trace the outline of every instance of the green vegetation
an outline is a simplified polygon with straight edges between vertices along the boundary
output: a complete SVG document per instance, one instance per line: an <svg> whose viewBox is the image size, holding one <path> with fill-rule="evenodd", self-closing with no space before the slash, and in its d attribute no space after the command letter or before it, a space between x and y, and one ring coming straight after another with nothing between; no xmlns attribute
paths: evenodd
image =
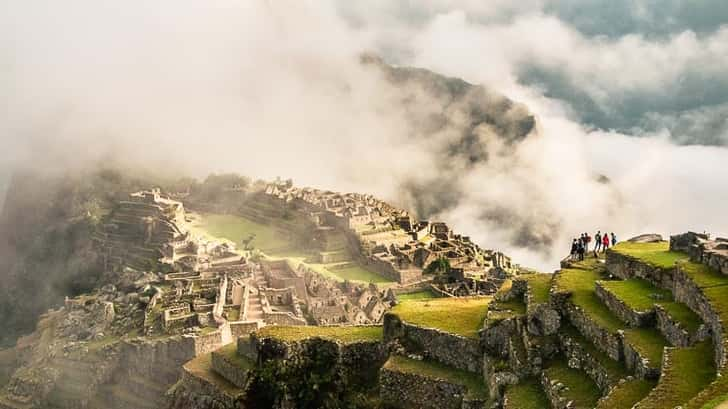
<svg viewBox="0 0 728 409"><path fill-rule="evenodd" d="M439 296L432 291L428 289L429 290L418 291L409 293L397 294L396 298L400 301L429 299L436 298Z"/></svg>
<svg viewBox="0 0 728 409"><path fill-rule="evenodd" d="M508 387L505 394L506 402L505 409L541 409L550 407L550 403L542 388L541 384L535 378L530 378L515 385Z"/></svg>
<svg viewBox="0 0 728 409"><path fill-rule="evenodd" d="M678 263L678 266L681 271L685 272L688 277L700 288L705 288L728 285L728 276L725 275L701 263L697 263L689 261L683 261Z"/></svg>
<svg viewBox="0 0 728 409"><path fill-rule="evenodd" d="M658 384L636 407L640 409L655 409L672 408L684 404L697 394L715 379L715 368L713 364L713 355L712 344L707 340L693 347L670 349L667 353L667 360L671 363L663 372Z"/></svg>
<svg viewBox="0 0 728 409"><path fill-rule="evenodd" d="M267 337L276 338L285 341L299 341L304 339L316 337L338 341L345 343L349 343L371 341L378 341L382 340L383 334L382 327L378 326L341 326L333 327L311 326L267 326L257 331L257 334L261 337Z"/></svg>
<svg viewBox="0 0 728 409"><path fill-rule="evenodd" d="M630 408L649 394L651 390L655 387L656 382L647 380L634 379L618 384L596 407L596 409L613 409Z"/></svg>
<svg viewBox="0 0 728 409"><path fill-rule="evenodd" d="M369 283L391 283L392 280L379 274L369 270L359 265L349 266L351 267L339 268L325 268L329 273L328 275L340 281L345 281L345 280Z"/></svg>
<svg viewBox="0 0 728 409"><path fill-rule="evenodd" d="M535 274L531 274L519 276L527 281L530 290L532 295L532 303L536 304L547 303L549 300L549 291L551 286L552 274L544 274L539 273Z"/></svg>
<svg viewBox="0 0 728 409"><path fill-rule="evenodd" d="M602 367L606 370L608 375L611 380L617 380L622 379L628 376L628 372L623 363L613 360L606 354L597 348L580 334L576 328L568 324L564 324L561 328L561 332L569 336L574 341L580 345L584 351L590 355L599 362Z"/></svg>
<svg viewBox="0 0 728 409"><path fill-rule="evenodd" d="M184 368L192 374L209 382L215 385L222 391L232 396L240 394L244 392L216 373L212 368L212 364L211 353L207 353L199 356L185 364Z"/></svg>
<svg viewBox="0 0 728 409"><path fill-rule="evenodd" d="M655 328L630 328L625 330L625 341L641 354L641 356L650 360L651 367L660 367L662 360L662 356L664 347L668 346L667 342L661 333Z"/></svg>
<svg viewBox="0 0 728 409"><path fill-rule="evenodd" d="M643 243L621 242L612 247L612 251L627 256L631 257L656 267L667 269L673 268L676 262L689 258L685 253L672 251L669 250L669 243L665 241L653 243Z"/></svg>
<svg viewBox="0 0 728 409"><path fill-rule="evenodd" d="M236 366L247 370L251 370L255 367L255 363L246 357L242 356L237 353L237 343L234 342L213 352L215 354L219 354L223 356L230 362Z"/></svg>
<svg viewBox="0 0 728 409"><path fill-rule="evenodd" d="M444 380L450 383L465 386L468 392L466 396L474 398L486 398L488 394L487 388L479 375L449 367L436 362L416 360L400 356L394 355L385 363L384 367L391 370L427 377L433 379L437 379Z"/></svg>
<svg viewBox="0 0 728 409"><path fill-rule="evenodd" d="M487 323L488 327L492 326L505 319L525 315L526 313L526 306L521 299L513 299L506 301L494 301L489 305L487 315Z"/></svg>
<svg viewBox="0 0 728 409"><path fill-rule="evenodd" d="M409 300L401 303L393 308L392 312L405 322L419 326L437 329L454 334L477 339L478 331L482 328L488 309L488 304L492 301L492 297L470 297L468 298L441 298L425 300Z"/></svg>
<svg viewBox="0 0 728 409"><path fill-rule="evenodd" d="M636 311L645 312L653 309L655 304L659 304L678 322L686 329L691 332L696 331L700 325L701 321L699 316L683 304L674 301L670 291L657 288L647 281L639 278L620 281L605 281L601 282L603 287L608 290L627 305L631 309Z"/></svg>
<svg viewBox="0 0 728 409"><path fill-rule="evenodd" d="M631 309L636 311L645 312L653 309L656 301L661 300L671 300L671 292L657 288L647 281L639 278L625 280L617 281L605 281L601 282L602 286L613 294Z"/></svg>
<svg viewBox="0 0 728 409"><path fill-rule="evenodd" d="M557 291L566 291L571 293L571 301L577 306L581 307L587 315L602 327L612 332L614 332L623 327L623 323L606 307L596 295L594 290L596 281L603 278L599 272L592 270L570 269L563 269L556 275L555 284Z"/></svg>
<svg viewBox="0 0 728 409"><path fill-rule="evenodd" d="M719 377L707 387L685 405L684 404L685 409L713 409L718 408L721 403L728 401L728 377L724 376Z"/></svg>
<svg viewBox="0 0 728 409"><path fill-rule="evenodd" d="M291 243L286 239L284 235L272 227L255 222L243 217L232 215L206 214L201 216L198 227L214 237L227 239L232 241L242 248L243 241L251 235L256 235L252 242L253 247L261 250L266 253L290 247Z"/></svg>
<svg viewBox="0 0 728 409"><path fill-rule="evenodd" d="M545 371L550 381L559 381L569 388L562 391L562 395L568 400L574 400L575 408L582 409L594 408L601 395L600 391L596 384L582 371L575 369L569 368L564 359L553 362Z"/></svg>
<svg viewBox="0 0 728 409"><path fill-rule="evenodd" d="M692 333L698 330L702 322L699 316L685 305L677 302L659 302L659 303L675 321L679 322L683 328Z"/></svg>

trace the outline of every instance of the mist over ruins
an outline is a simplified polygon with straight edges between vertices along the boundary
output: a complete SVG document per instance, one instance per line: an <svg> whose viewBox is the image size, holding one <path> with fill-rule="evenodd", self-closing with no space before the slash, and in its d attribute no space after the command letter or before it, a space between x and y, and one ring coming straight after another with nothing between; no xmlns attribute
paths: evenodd
<svg viewBox="0 0 728 409"><path fill-rule="evenodd" d="M282 1L268 0L117 2L101 0L0 0L0 197L0 409L728 409L728 217L728 121L728 7L724 0L654 2L541 0L476 2L461 0Z"/></svg>

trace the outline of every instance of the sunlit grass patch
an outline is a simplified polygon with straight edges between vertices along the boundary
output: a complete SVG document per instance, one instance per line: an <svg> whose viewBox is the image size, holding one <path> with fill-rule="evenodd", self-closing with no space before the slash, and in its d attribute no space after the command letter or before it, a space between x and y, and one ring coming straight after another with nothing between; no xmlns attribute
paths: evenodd
<svg viewBox="0 0 728 409"><path fill-rule="evenodd" d="M482 379L479 375L447 366L436 362L412 359L405 357L394 355L385 363L384 367L391 370L422 376L433 379L439 379L453 384L465 386L468 392L467 396L473 398L484 398L488 396L488 390Z"/></svg>
<svg viewBox="0 0 728 409"><path fill-rule="evenodd" d="M382 339L383 335L383 331L381 326L274 326L267 326L257 331L258 337L269 337L279 339L285 341L298 341L315 337L349 343L369 341L378 341Z"/></svg>
<svg viewBox="0 0 728 409"><path fill-rule="evenodd" d="M675 263L688 258L687 254L680 252L670 251L668 242L644 243L621 242L613 247L611 251L634 258L656 267L667 269L674 267Z"/></svg>
<svg viewBox="0 0 728 409"><path fill-rule="evenodd" d="M419 300L409 300L402 302L393 308L392 312L405 322L418 326L438 329L450 333L467 337L477 338L478 332L482 327L488 310L488 306L493 297L454 297L452 298L442 298Z"/></svg>

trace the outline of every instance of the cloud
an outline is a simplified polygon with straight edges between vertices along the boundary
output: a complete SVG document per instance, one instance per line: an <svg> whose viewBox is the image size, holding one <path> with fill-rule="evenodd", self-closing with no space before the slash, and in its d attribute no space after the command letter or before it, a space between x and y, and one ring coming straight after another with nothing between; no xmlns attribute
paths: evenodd
<svg viewBox="0 0 728 409"><path fill-rule="evenodd" d="M371 192L417 209L425 216L445 219L487 246L505 250L524 263L552 270L573 236L585 230L613 230L621 236L655 230L666 234L691 228L728 232L724 217L726 183L719 177L728 158L724 125L728 31L710 18L689 17L674 1L661 12L653 2L619 2L612 18L596 12L607 2L497 1L373 1L368 3L336 1L141 1L77 0L63 4L48 0L0 1L0 92L7 108L0 112L0 129L5 147L0 159L7 170L18 163L57 170L111 159L160 172L176 171L202 176L210 171L236 171L258 177L292 176L296 182L341 190ZM381 71L359 63L361 52L374 52L391 64L422 67L488 87L452 99L453 92L436 92L438 82L419 71L409 72L424 78L420 83L394 82ZM524 123L531 113L537 118L533 133L506 125ZM464 82L443 80L446 88L471 90ZM468 103L487 100L480 113ZM497 92L524 104L506 104ZM677 146L674 142L717 146ZM606 175L612 183L600 183L598 175ZM673 20L666 30L659 22Z"/></svg>

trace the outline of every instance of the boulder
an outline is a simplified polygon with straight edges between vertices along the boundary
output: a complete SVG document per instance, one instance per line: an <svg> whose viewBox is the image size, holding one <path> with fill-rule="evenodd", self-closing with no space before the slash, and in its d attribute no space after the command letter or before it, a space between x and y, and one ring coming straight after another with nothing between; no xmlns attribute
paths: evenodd
<svg viewBox="0 0 728 409"><path fill-rule="evenodd" d="M654 234L644 234L633 237L628 240L629 242L638 243L651 243L663 241L663 239L661 235L660 234L656 234L652 233Z"/></svg>

